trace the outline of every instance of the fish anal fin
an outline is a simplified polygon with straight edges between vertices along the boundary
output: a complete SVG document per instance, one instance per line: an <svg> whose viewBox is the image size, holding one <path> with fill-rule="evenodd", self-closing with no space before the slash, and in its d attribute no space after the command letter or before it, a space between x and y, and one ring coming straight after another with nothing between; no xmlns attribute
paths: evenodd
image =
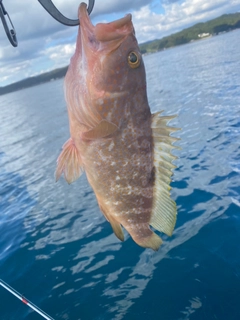
<svg viewBox="0 0 240 320"><path fill-rule="evenodd" d="M102 120L101 122L97 124L97 126L92 129L91 129L88 131L86 131L81 134L81 138L87 140L92 140L96 139L103 138L114 133L114 132L118 130L118 127L114 124L106 120Z"/></svg>
<svg viewBox="0 0 240 320"><path fill-rule="evenodd" d="M116 236L119 240L124 241L124 234L120 223L115 220L116 219L110 218L109 221Z"/></svg>
<svg viewBox="0 0 240 320"><path fill-rule="evenodd" d="M152 125L151 123L153 137L154 149L154 157L155 177L153 193L153 204L150 222L149 223L153 228L170 236L172 233L175 226L177 213L176 204L170 197L170 186L173 166L172 161L178 158L171 154L171 151L175 146L171 144L178 139L170 136L177 129L167 126L168 122L176 116L160 116L160 112L156 114L152 115Z"/></svg>
<svg viewBox="0 0 240 320"><path fill-rule="evenodd" d="M63 172L65 180L69 183L69 184L78 179L81 174L83 171L82 167L82 163L80 155L71 137L63 146L63 149L59 156L57 160L57 166L55 174L56 182L60 177Z"/></svg>
<svg viewBox="0 0 240 320"><path fill-rule="evenodd" d="M108 213L107 212L107 211L100 202L98 198L97 197L100 209L108 222L110 223L114 232L116 236L119 240L124 241L124 234L120 223L116 221L112 215Z"/></svg>

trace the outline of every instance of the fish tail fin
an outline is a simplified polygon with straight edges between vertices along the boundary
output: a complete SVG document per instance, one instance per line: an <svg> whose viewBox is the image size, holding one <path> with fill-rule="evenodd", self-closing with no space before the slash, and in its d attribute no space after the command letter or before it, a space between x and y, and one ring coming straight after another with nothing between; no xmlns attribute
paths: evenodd
<svg viewBox="0 0 240 320"><path fill-rule="evenodd" d="M150 233L150 235L146 237L133 237L133 240L140 246L146 248L150 248L154 250L155 251L157 251L162 243L163 243L162 239L155 233L149 229Z"/></svg>
<svg viewBox="0 0 240 320"><path fill-rule="evenodd" d="M172 163L172 161L178 158L171 154L171 150L176 147L171 144L180 139L172 136L170 134L180 129L167 126L167 123L176 116L159 116L160 113L157 113L152 116L152 125L151 123L153 137L154 149L154 156L155 178L153 194L153 207L150 221L150 225L157 230L171 236L175 226L177 213L176 204L170 197L170 193L171 187L170 187L172 171L175 167Z"/></svg>
<svg viewBox="0 0 240 320"><path fill-rule="evenodd" d="M63 149L57 160L57 166L55 174L56 181L58 181L63 172L65 180L69 183L69 184L78 179L80 175L81 175L83 171L82 166L82 161L79 153L71 137L63 146Z"/></svg>

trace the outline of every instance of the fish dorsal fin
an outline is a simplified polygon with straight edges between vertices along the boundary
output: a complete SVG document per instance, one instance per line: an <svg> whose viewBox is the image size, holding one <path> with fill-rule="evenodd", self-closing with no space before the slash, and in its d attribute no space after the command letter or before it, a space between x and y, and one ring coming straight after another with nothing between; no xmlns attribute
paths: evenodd
<svg viewBox="0 0 240 320"><path fill-rule="evenodd" d="M171 150L176 147L171 144L180 139L170 136L170 134L178 130L177 128L168 127L167 123L177 116L159 116L160 112L152 115L152 121L151 125L153 137L154 149L154 156L155 178L153 193L153 207L150 221L150 225L159 231L171 236L176 222L177 209L176 211L176 204L170 197L170 186L172 171L175 167L172 163L172 161L178 158L171 154Z"/></svg>
<svg viewBox="0 0 240 320"><path fill-rule="evenodd" d="M63 146L63 149L57 160L57 168L55 174L56 180L57 182L63 172L65 180L69 183L69 184L78 179L82 172L83 172L82 165L82 161L79 153L71 137Z"/></svg>
<svg viewBox="0 0 240 320"><path fill-rule="evenodd" d="M106 137L107 136L114 133L118 128L116 125L106 120L102 120L97 126L90 130L82 133L81 136L84 139L88 140L92 140Z"/></svg>

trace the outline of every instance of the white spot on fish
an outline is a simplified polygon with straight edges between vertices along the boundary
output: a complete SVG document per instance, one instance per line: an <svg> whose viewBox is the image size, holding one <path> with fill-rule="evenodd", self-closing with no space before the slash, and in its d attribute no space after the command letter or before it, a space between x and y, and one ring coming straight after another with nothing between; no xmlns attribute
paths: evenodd
<svg viewBox="0 0 240 320"><path fill-rule="evenodd" d="M120 177L118 176L116 176L116 180L120 180Z"/></svg>
<svg viewBox="0 0 240 320"><path fill-rule="evenodd" d="M109 144L108 150L111 151L115 145L113 141L111 141L110 146Z"/></svg>
<svg viewBox="0 0 240 320"><path fill-rule="evenodd" d="M127 188L128 190L127 194L130 195L132 192L132 188L129 184Z"/></svg>
<svg viewBox="0 0 240 320"><path fill-rule="evenodd" d="M111 163L111 167L112 166L116 165L116 162L112 161Z"/></svg>

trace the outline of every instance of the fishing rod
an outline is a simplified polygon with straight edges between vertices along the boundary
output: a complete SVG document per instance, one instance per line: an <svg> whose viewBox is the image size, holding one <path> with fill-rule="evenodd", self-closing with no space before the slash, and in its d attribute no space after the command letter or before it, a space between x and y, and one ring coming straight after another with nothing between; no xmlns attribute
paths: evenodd
<svg viewBox="0 0 240 320"><path fill-rule="evenodd" d="M7 283L0 279L0 285L15 296L25 304L27 305L44 318L48 320L55 320L51 317L46 313L38 307L24 297L9 285Z"/></svg>

